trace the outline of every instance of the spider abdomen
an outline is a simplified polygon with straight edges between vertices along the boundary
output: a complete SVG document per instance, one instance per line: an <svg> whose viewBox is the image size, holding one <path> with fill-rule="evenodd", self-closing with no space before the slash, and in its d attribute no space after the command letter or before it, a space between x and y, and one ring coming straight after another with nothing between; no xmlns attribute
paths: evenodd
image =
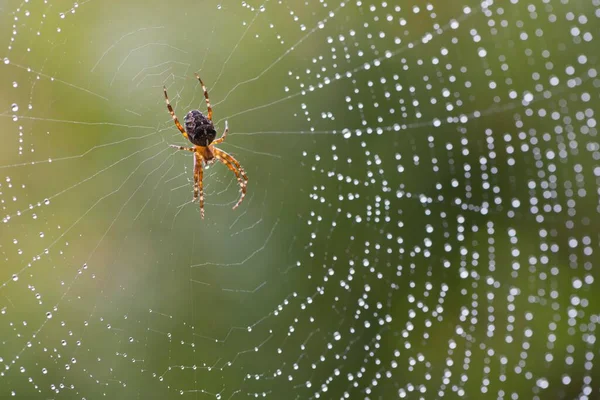
<svg viewBox="0 0 600 400"><path fill-rule="evenodd" d="M198 110L193 110L188 112L184 119L185 131L187 132L189 141L195 145L200 146L208 146L216 137L216 131L212 122Z"/></svg>

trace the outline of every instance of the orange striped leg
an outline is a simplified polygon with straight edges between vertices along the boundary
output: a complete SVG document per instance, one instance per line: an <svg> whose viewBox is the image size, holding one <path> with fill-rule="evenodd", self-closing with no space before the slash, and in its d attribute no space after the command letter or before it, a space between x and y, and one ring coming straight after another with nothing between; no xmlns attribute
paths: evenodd
<svg viewBox="0 0 600 400"><path fill-rule="evenodd" d="M170 104L167 93L166 87L163 86L165 99L167 106L169 112L172 117L175 124L179 130L186 139L188 139L188 136L186 132L178 120L177 116L176 116L172 107Z"/></svg>
<svg viewBox="0 0 600 400"><path fill-rule="evenodd" d="M244 198L246 194L247 187L247 183L248 179L243 169L239 163L232 156L225 152L221 150L216 148L212 148L213 154L214 152L216 158L223 163L235 174L241 189L241 194L240 198L233 208L236 209L240 205Z"/></svg>
<svg viewBox="0 0 600 400"><path fill-rule="evenodd" d="M184 150L192 152L196 151L195 150L194 148L190 148L182 146L170 144L169 147L175 148L179 150Z"/></svg>
<svg viewBox="0 0 600 400"><path fill-rule="evenodd" d="M211 122L212 120L212 108L209 100L209 96L206 87L201 79L197 73L195 73L196 78L198 79L202 87L207 106L208 113L207 117Z"/></svg>
<svg viewBox="0 0 600 400"><path fill-rule="evenodd" d="M197 181L196 188L199 193L199 201L201 218L204 219L204 202L203 181L203 167L202 162L203 161L199 160L197 169Z"/></svg>
<svg viewBox="0 0 600 400"><path fill-rule="evenodd" d="M214 148L213 150L217 150L218 152L222 154L222 156L230 161L239 171L241 175L244 179L244 185L247 185L248 178L243 167L240 164L235 158L226 152L222 150Z"/></svg>
<svg viewBox="0 0 600 400"><path fill-rule="evenodd" d="M221 137L213 141L212 144L215 145L223 142L224 141L229 130L227 121L225 121L225 129Z"/></svg>
<svg viewBox="0 0 600 400"><path fill-rule="evenodd" d="M201 161L198 161L199 156L195 153L194 154L194 167L193 176L194 180L193 193L193 198L192 202L196 201L198 199L199 195L198 177L198 173L199 165L201 168Z"/></svg>

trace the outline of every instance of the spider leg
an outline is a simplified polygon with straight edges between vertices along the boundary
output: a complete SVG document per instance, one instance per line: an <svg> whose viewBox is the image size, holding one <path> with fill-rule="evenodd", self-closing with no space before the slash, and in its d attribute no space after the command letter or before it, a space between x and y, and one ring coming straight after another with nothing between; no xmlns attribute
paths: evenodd
<svg viewBox="0 0 600 400"><path fill-rule="evenodd" d="M225 129L221 137L217 139L212 142L213 145L221 143L224 141L229 130L227 121L225 121Z"/></svg>
<svg viewBox="0 0 600 400"><path fill-rule="evenodd" d="M208 113L207 117L211 122L212 120L212 109L209 98L208 92L205 85L197 73L195 73L196 78L198 79L202 87L207 106Z"/></svg>
<svg viewBox="0 0 600 400"><path fill-rule="evenodd" d="M199 164L201 167L201 160L199 163L198 158L199 157L195 152L194 155L194 161L193 159L194 165L193 177L194 179L193 194L193 198L192 202L196 201L198 198L199 191L198 180L198 172Z"/></svg>
<svg viewBox="0 0 600 400"><path fill-rule="evenodd" d="M236 159L224 151L213 147L212 150L216 158L224 164L235 174L241 189L241 194L240 198L233 208L236 209L241 203L246 195L248 178L244 170Z"/></svg>
<svg viewBox="0 0 600 400"><path fill-rule="evenodd" d="M172 117L175 124L179 130L186 139L188 139L188 136L186 132L178 120L177 116L176 116L172 107L170 104L169 99L167 93L166 87L163 86L165 99L166 101L167 107L169 112Z"/></svg>
<svg viewBox="0 0 600 400"><path fill-rule="evenodd" d="M239 171L240 175L244 178L244 185L247 185L248 178L245 172L245 171L238 161L232 156L223 150L216 148L211 149L217 154L219 154L224 158L228 159Z"/></svg>
<svg viewBox="0 0 600 400"><path fill-rule="evenodd" d="M195 150L194 148L190 148L182 146L170 144L169 147L175 148L179 150L184 150L192 152L195 152Z"/></svg>
<svg viewBox="0 0 600 400"><path fill-rule="evenodd" d="M199 194L199 201L201 218L204 219L204 203L203 180L203 169L202 160L201 156L195 154L195 162L197 166L195 176L195 191L194 195L197 199Z"/></svg>

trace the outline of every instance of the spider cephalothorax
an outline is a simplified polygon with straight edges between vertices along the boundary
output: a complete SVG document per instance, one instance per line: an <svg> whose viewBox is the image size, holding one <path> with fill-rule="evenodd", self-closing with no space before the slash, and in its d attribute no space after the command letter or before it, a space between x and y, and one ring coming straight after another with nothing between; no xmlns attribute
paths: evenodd
<svg viewBox="0 0 600 400"><path fill-rule="evenodd" d="M245 196L248 178L243 168L236 159L224 151L213 146L224 141L228 131L228 124L225 120L225 129L223 134L220 138L215 140L216 132L212 120L212 111L207 90L200 77L196 74L196 77L202 86L207 106L207 116L205 116L198 110L189 111L184 120L185 130L178 120L169 102L166 88L164 88L164 94L168 110L171 115L176 126L185 138L189 140L195 146L191 148L175 145L169 145L180 150L186 150L194 153L194 188L193 201L199 198L201 217L204 219L203 164L214 162L214 158L220 161L230 170L234 173L240 186L241 196L232 209L238 208Z"/></svg>
<svg viewBox="0 0 600 400"><path fill-rule="evenodd" d="M208 146L216 137L216 131L212 122L198 110L193 110L188 112L184 119L185 132L187 132L189 141L195 145L200 146Z"/></svg>

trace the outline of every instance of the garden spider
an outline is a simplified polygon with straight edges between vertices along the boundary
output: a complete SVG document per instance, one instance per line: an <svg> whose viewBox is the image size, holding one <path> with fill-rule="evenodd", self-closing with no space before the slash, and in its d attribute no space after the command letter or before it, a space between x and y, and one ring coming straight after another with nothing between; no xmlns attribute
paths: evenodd
<svg viewBox="0 0 600 400"><path fill-rule="evenodd" d="M198 74L195 75L202 87L207 106L207 114L206 118L199 110L192 110L188 112L184 119L185 129L181 125L170 104L166 88L163 86L164 94L168 110L176 126L185 138L189 140L195 147L187 147L175 145L169 146L181 150L186 150L194 153L194 176L193 201L199 199L201 218L204 218L203 168L204 164L209 165L213 163L216 158L228 167L235 175L241 188L241 196L237 202L233 207L234 210L240 205L246 194L246 190L248 178L243 168L236 159L224 151L213 146L223 142L228 132L228 124L225 120L225 129L221 137L215 140L216 132L212 120L212 110L207 89Z"/></svg>

